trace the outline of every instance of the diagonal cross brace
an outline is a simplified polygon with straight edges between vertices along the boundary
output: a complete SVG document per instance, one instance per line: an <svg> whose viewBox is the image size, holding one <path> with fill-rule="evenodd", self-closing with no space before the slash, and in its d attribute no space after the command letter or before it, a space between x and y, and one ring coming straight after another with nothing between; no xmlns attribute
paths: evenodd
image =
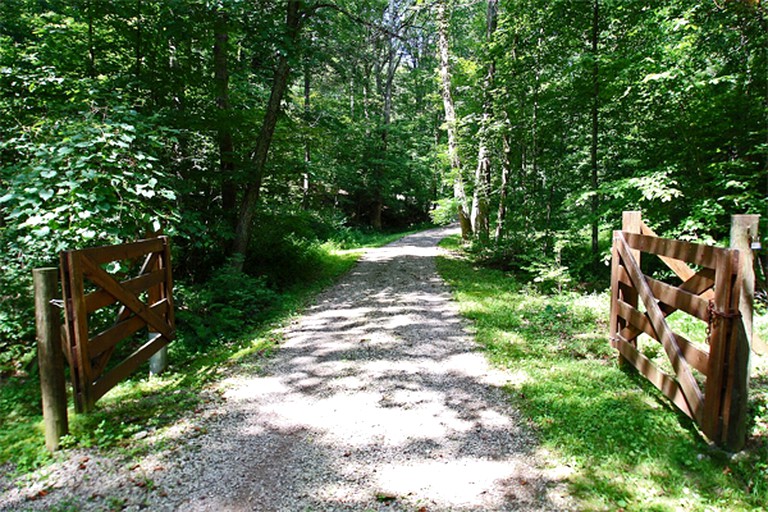
<svg viewBox="0 0 768 512"><path fill-rule="evenodd" d="M629 276L645 306L649 320L671 363L689 406L697 421L701 422L703 414L703 395L686 361L673 332L667 323L664 314L659 305L655 300L640 268L632 254L622 232L616 232L617 248Z"/></svg>
<svg viewBox="0 0 768 512"><path fill-rule="evenodd" d="M705 269L699 272L691 274L678 288L683 291L691 293L699 297L704 298L709 297L714 284L713 273L710 269ZM623 330L621 334L627 341L631 341L637 338L643 332L640 328L630 325ZM660 308L665 317L666 317L677 311L677 308L666 304L661 304Z"/></svg>
<svg viewBox="0 0 768 512"><path fill-rule="evenodd" d="M112 295L134 313L145 321L151 329L161 333L166 339L170 340L174 338L174 333L171 327L167 324L165 320L154 312L134 294L127 291L111 276L87 257L83 256L81 259L84 270L95 283Z"/></svg>

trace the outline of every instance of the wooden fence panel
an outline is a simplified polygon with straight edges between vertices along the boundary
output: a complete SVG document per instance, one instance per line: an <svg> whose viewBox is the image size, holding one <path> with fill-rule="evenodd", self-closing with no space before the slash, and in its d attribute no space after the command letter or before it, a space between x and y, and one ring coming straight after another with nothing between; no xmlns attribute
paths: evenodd
<svg viewBox="0 0 768 512"><path fill-rule="evenodd" d="M175 335L175 324L173 310L170 246L167 236L121 245L62 252L61 261L66 327L66 346L71 366L76 409L80 412L91 410L97 400L173 339ZM115 350L123 340L144 328L155 334L123 360L106 370ZM101 309L118 303L120 308L113 325L94 335L89 334L89 316ZM103 269L102 265L115 261L136 261L145 258L138 275L120 281ZM86 295L86 282L97 289Z"/></svg>
<svg viewBox="0 0 768 512"><path fill-rule="evenodd" d="M610 329L611 343L619 351L623 360L635 367L682 411L697 422L707 437L730 448L738 448L743 442L734 432L743 430L742 426L733 424L742 419L733 419L730 411L739 409L734 403L747 397L736 385L743 371L734 365L743 358L738 354L743 330L738 312L740 292L740 253L735 250L659 238L640 220L634 219L633 232L627 232L627 213L640 215L636 212L625 212L624 231L615 231L612 252L611 316ZM681 311L707 323L707 346L699 346L672 330L665 317L676 311ZM641 253L658 255L683 282L675 286L647 277L642 273L638 261ZM669 375L637 350L636 339L644 333L661 344L673 370ZM705 379L703 390L692 373L696 369ZM638 296L646 311L641 313L637 303L624 299ZM688 263L702 267L698 272L689 267Z"/></svg>

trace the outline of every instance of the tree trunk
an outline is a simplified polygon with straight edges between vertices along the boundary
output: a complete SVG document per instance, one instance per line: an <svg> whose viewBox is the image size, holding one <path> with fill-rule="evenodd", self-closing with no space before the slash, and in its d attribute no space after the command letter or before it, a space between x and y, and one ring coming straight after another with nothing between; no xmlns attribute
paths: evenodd
<svg viewBox="0 0 768 512"><path fill-rule="evenodd" d="M454 197L458 204L458 214L462 236L465 240L470 237L472 229L470 220L466 212L466 197L462 175L460 157L458 153L458 144L456 130L456 117L451 89L451 80L449 60L448 25L447 0L439 0L437 4L438 47L441 91L443 102L448 139L448 153L451 169L454 176Z"/></svg>
<svg viewBox="0 0 768 512"><path fill-rule="evenodd" d="M222 205L224 213L233 224L235 220L236 192L232 177L235 169L233 136L229 120L230 114L228 58L228 17L225 11L217 9L214 14L214 36L215 40L213 52L214 60L214 79L216 90L216 104L220 112L219 120L217 124L220 159Z"/></svg>
<svg viewBox="0 0 768 512"><path fill-rule="evenodd" d="M599 26L599 9L598 0L593 0L593 10L591 39L592 65L592 94L591 117L591 147L590 151L591 183L592 194L591 201L591 242L592 262L593 270L597 271L599 266L598 213L599 208L598 187L598 112L599 90L598 48Z"/></svg>
<svg viewBox="0 0 768 512"><path fill-rule="evenodd" d="M93 4L93 0L86 0L86 6L88 21L88 34L87 39L89 56L88 61L88 75L91 79L96 77L95 55L94 38L94 23Z"/></svg>
<svg viewBox="0 0 768 512"><path fill-rule="evenodd" d="M142 70L142 62L143 58L142 53L142 0L137 0L136 5L136 31L135 54L135 77L137 81L140 79Z"/></svg>
<svg viewBox="0 0 768 512"><path fill-rule="evenodd" d="M288 83L290 68L288 55L283 51L279 57L275 72L270 96L255 148L251 154L251 179L246 190L241 204L233 248L233 253L241 257L235 259L234 265L241 270L251 238L253 223L261 190L268 155L278 117L281 111L281 102ZM302 14L299 8L302 0L288 0L286 23L287 39L290 51L297 41L301 26Z"/></svg>
<svg viewBox="0 0 768 512"><path fill-rule="evenodd" d="M475 184L471 214L471 221L473 232L481 242L487 243L489 238L489 226L491 162L489 148L490 126L493 116L491 91L495 73L495 62L489 55L489 61L483 86L483 112L478 136L479 142L478 161L475 173ZM489 48L497 24L498 0L488 0L486 22L486 43Z"/></svg>
<svg viewBox="0 0 768 512"><path fill-rule="evenodd" d="M504 157L502 162L501 175L501 181L499 197L499 205L497 215L497 220L495 234L495 238L496 242L500 242L502 238L507 211L506 207L509 190L509 178L511 170L512 161L511 154L511 147L509 139L509 134L505 133L502 137Z"/></svg>
<svg viewBox="0 0 768 512"><path fill-rule="evenodd" d="M310 98L311 88L311 68L309 58L305 58L304 67L304 119L306 132L304 143L304 159L305 169L303 174L302 193L302 208L306 210L309 206L310 186L311 146L309 131L311 108Z"/></svg>

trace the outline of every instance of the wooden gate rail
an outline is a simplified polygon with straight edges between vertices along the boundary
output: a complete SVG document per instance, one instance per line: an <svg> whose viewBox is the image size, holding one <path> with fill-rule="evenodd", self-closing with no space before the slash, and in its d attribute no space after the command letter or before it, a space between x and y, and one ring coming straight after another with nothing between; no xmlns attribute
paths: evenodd
<svg viewBox="0 0 768 512"><path fill-rule="evenodd" d="M175 326L172 293L172 279L169 241L166 236L127 244L61 252L61 270L65 312L66 335L65 352L71 368L76 410L80 412L90 411L97 400L174 338ZM145 327L150 331L149 339L129 356L107 371L107 365L119 343ZM100 333L90 336L88 317L98 310L116 303L120 305L115 323ZM138 276L119 281L103 269L102 265L116 261L136 261L144 257ZM85 280L97 287L95 291L85 294ZM146 291L146 303L139 297Z"/></svg>
<svg viewBox="0 0 768 512"><path fill-rule="evenodd" d="M745 370L736 368L738 345L743 342L743 327L738 313L741 281L740 251L659 238L639 219L639 212L625 212L624 230L614 232L612 255L611 307L610 339L613 347L619 351L623 360L635 367L683 412L697 422L706 436L721 445L736 446L744 443L738 437L743 428L736 424L745 420L736 412L744 407L735 407L735 401L746 400L746 391L737 386L736 377ZM707 323L708 346L698 346L670 328L666 318L678 309ZM657 254L681 279L683 284L672 286L644 275L640 267L641 253ZM661 344L673 370L670 376L637 350L637 339L640 334L646 334ZM701 373L706 379L703 391L694 376L692 368ZM688 262L702 268L697 272L689 267ZM645 312L640 312L639 303L644 306Z"/></svg>

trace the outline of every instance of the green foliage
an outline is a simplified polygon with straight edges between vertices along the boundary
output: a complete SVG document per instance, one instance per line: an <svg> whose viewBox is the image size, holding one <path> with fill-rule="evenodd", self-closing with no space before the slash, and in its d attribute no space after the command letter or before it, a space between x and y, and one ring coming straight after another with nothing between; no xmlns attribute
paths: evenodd
<svg viewBox="0 0 768 512"><path fill-rule="evenodd" d="M463 314L476 326L476 337L492 362L513 372L514 378L508 389L511 398L519 405L533 425L552 464L570 466L569 484L580 510L760 510L768 498L767 448L764 435L766 422L765 396L768 386L764 374L752 384L752 413L755 419L752 431L751 449L742 460L728 460L723 454L710 448L687 418L670 406L657 390L633 373L620 370L606 336L609 303L607 294L560 293L551 295L541 293L531 282L520 282L520 275L475 265L470 258L453 256L438 259L438 271L449 282ZM455 238L444 241L442 245L456 251L461 247ZM762 327L768 320L765 316L758 316L755 324ZM671 319L686 332L694 332L677 319Z"/></svg>
<svg viewBox="0 0 768 512"><path fill-rule="evenodd" d="M211 346L236 337L244 330L263 321L269 313L280 307L280 298L278 294L267 287L265 277L254 277L239 271L232 264L228 263L214 273L210 280L200 285L181 285L176 287L176 296L177 318L180 334L178 342L186 349L194 352L204 350Z"/></svg>
<svg viewBox="0 0 768 512"><path fill-rule="evenodd" d="M9 155L2 175L9 188L0 199L5 219L10 225L3 233L13 252L19 251L29 258L45 259L61 250L98 241L103 243L140 238L149 230L158 229L163 221L174 220L173 201L176 195L168 186L168 179L156 163L168 139L153 119L144 119L134 111L113 108L95 109L77 116L45 123L2 143L0 150Z"/></svg>
<svg viewBox="0 0 768 512"><path fill-rule="evenodd" d="M449 198L443 198L438 200L434 203L434 207L430 211L430 218L435 225L448 225L457 221L458 202L455 198L451 197Z"/></svg>

